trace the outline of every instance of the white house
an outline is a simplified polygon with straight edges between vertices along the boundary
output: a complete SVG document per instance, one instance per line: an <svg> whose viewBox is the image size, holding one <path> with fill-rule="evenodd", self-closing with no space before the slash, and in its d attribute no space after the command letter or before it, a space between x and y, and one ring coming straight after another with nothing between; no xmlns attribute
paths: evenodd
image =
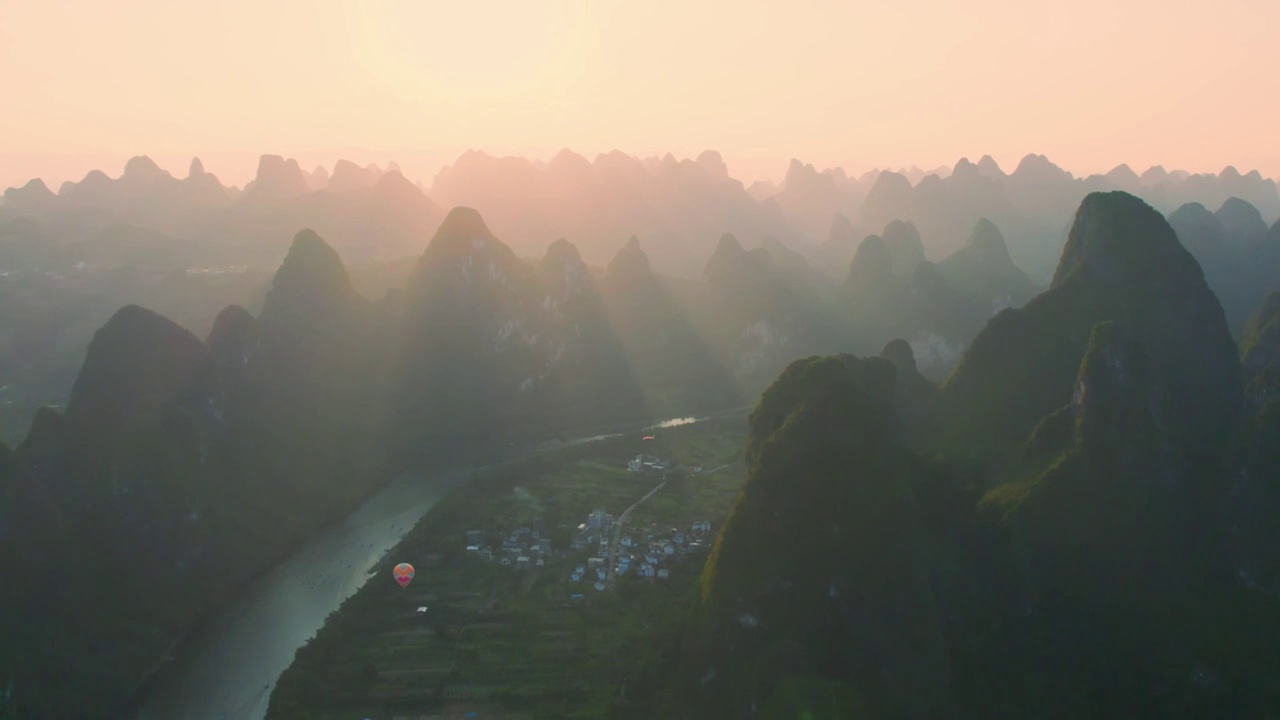
<svg viewBox="0 0 1280 720"><path fill-rule="evenodd" d="M692 532L699 533L711 532L711 522L704 520L692 523Z"/></svg>
<svg viewBox="0 0 1280 720"><path fill-rule="evenodd" d="M604 568L597 568L596 573L597 579L602 581L606 579L607 574Z"/></svg>
<svg viewBox="0 0 1280 720"><path fill-rule="evenodd" d="M663 554L670 556L675 554L675 545L671 543L666 543L663 547Z"/></svg>
<svg viewBox="0 0 1280 720"><path fill-rule="evenodd" d="M669 570L666 568L662 568L657 570L657 577L660 579L665 579L669 578Z"/></svg>
<svg viewBox="0 0 1280 720"><path fill-rule="evenodd" d="M630 548L633 544L631 536L623 536L620 542L622 547Z"/></svg>
<svg viewBox="0 0 1280 720"><path fill-rule="evenodd" d="M641 577L649 578L653 578L656 574L654 566L646 563L640 566L639 573Z"/></svg>
<svg viewBox="0 0 1280 720"><path fill-rule="evenodd" d="M604 559L600 557L590 557L587 561L587 567L591 569L597 568L603 565Z"/></svg>
<svg viewBox="0 0 1280 720"><path fill-rule="evenodd" d="M530 558L526 556L519 556L516 561L516 567L519 569L526 569L530 567Z"/></svg>
<svg viewBox="0 0 1280 720"><path fill-rule="evenodd" d="M597 591L601 591L605 590L605 584L602 582L599 582L595 583L594 587Z"/></svg>

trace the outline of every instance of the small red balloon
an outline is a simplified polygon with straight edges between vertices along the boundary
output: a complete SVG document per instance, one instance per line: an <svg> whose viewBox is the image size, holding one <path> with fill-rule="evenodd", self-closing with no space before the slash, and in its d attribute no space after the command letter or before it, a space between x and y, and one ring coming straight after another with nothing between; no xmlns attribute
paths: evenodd
<svg viewBox="0 0 1280 720"><path fill-rule="evenodd" d="M407 563L399 563L393 570L393 576L398 584L402 587L406 587L413 578L415 573L413 566Z"/></svg>

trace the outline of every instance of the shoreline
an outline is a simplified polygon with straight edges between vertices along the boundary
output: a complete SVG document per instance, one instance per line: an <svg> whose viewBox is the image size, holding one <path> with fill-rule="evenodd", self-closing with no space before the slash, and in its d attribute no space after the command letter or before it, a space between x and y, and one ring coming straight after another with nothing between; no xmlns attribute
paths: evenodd
<svg viewBox="0 0 1280 720"><path fill-rule="evenodd" d="M625 465L642 448L641 433L521 457L476 475L428 512L397 545L395 560L423 561L418 574L433 577L435 585L409 593L376 584L364 586L315 635L323 650L299 654L277 682L268 712L300 717L316 715L391 717L411 696L428 704L414 710L436 712L466 697L476 701L510 693L547 709L569 703L581 717L596 717L609 685L616 694L615 672L626 672L632 651L641 652L652 623L684 612L668 603L670 593L693 585L703 561L675 561L670 581L628 576L625 591L597 594L569 578L575 564L584 565L594 549L572 543L573 528L591 508L636 508L627 522L650 533L707 519L720 526L741 490L742 468L720 472L738 463L747 426L739 409L697 416L698 423L670 423L666 449L673 461L716 469L705 480L676 483L670 497L655 493L651 476L629 472ZM457 542L464 531L479 530L491 541L520 525L541 529L558 550L545 556L547 568L529 566L527 575L470 560ZM618 641L633 649L619 655L595 642L584 666L579 649L563 654L565 637L617 629L617 622L626 628ZM556 639L539 643L502 628L510 619L534 613ZM377 692L367 696L366 676L350 671L355 665L386 662L394 656ZM475 640L489 649L455 657L458 625L474 624ZM411 611L418 605L430 605L436 619L426 621L434 632L403 633L422 624ZM584 687L552 668L562 665L582 671ZM462 661L463 675L447 678L440 673ZM617 614L636 611L635 622L622 622ZM411 667L402 663L401 651L416 657ZM588 594L585 604L574 604L574 592ZM560 697L560 691L573 693L577 699ZM314 687L321 680L333 692ZM643 598L641 610L629 601ZM494 689L511 682L509 690Z"/></svg>
<svg viewBox="0 0 1280 720"><path fill-rule="evenodd" d="M387 478L372 485L359 501L327 518L307 537L282 549L271 561L249 575L180 636L151 673L118 708L118 717L135 718L141 713L157 687L197 655L213 624L228 608L249 596L253 588L320 538L333 531L401 477L437 475L444 480L446 489L441 500L455 492L475 471L530 456L563 450L576 446L615 439L628 433L656 428L673 421L684 420L694 423L726 417L750 411L754 404L701 412L693 411L673 417L653 416L646 419L608 425L602 432L565 438L568 432L525 437L516 448L509 446L487 452L490 461L482 463L469 462L470 457L388 474ZM429 513L429 508L417 521Z"/></svg>

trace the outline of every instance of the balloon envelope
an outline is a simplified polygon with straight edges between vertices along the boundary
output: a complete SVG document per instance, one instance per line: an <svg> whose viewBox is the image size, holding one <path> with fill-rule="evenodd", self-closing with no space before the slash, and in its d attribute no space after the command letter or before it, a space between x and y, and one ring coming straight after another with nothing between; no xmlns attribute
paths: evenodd
<svg viewBox="0 0 1280 720"><path fill-rule="evenodd" d="M415 573L412 565L407 563L399 563L393 570L393 576L397 583L402 587L406 587L413 578Z"/></svg>
<svg viewBox="0 0 1280 720"><path fill-rule="evenodd" d="M654 440L654 436L646 436L642 438L642 440L647 441Z"/></svg>

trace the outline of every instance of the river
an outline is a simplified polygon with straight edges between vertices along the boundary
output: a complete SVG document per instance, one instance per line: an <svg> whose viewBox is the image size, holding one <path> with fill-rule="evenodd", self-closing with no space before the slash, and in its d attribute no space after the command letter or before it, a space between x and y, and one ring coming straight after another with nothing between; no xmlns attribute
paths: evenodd
<svg viewBox="0 0 1280 720"><path fill-rule="evenodd" d="M375 569L385 574L390 565L382 562L384 556L446 494L469 476L470 469L454 468L423 476L403 475L372 496L343 521L323 533L249 585L240 597L210 620L197 635L184 644L181 657L162 670L143 701L136 720L261 720L265 715L273 683L292 662L296 649L317 633L327 617L368 580ZM528 453L618 437L622 432L542 445ZM687 425L709 417L671 419L638 430ZM741 411L737 410L713 415L717 417Z"/></svg>

